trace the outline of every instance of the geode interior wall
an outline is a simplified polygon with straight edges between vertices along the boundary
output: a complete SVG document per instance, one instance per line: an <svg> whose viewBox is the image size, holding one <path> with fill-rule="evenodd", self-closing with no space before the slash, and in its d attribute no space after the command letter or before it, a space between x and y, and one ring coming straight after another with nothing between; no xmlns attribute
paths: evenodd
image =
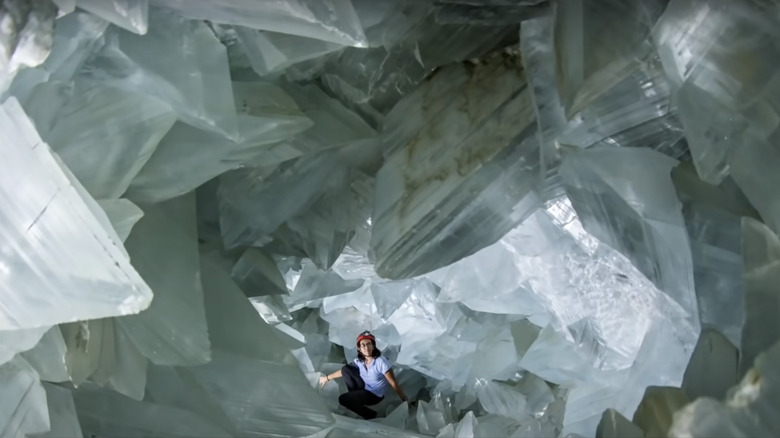
<svg viewBox="0 0 780 438"><path fill-rule="evenodd" d="M780 337L775 317L780 305L780 172L778 60L780 7L756 0L290 0L267 2L188 0L3 0L0 4L0 346L0 436L348 437L385 436L487 437L506 436L771 436L780 433L776 417ZM355 357L355 334L371 329L413 405L390 394L376 406L380 420L361 421L337 403L346 386L337 379L320 388L317 379Z"/></svg>

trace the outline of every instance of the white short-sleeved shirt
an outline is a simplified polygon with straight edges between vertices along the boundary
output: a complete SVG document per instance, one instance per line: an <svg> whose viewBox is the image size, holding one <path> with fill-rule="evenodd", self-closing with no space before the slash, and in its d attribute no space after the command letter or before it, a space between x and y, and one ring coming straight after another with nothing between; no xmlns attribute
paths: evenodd
<svg viewBox="0 0 780 438"><path fill-rule="evenodd" d="M365 383L365 389L380 397L384 397L385 391L388 385L387 381L384 374L391 369L391 365L385 357L380 356L374 359L368 369L365 365L365 362L360 362L357 358L354 361L360 371L360 376Z"/></svg>

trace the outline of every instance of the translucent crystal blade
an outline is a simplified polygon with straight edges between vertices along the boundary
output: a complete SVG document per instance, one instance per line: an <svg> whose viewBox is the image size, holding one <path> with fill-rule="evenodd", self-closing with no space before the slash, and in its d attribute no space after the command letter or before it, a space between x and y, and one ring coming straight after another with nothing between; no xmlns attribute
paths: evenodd
<svg viewBox="0 0 780 438"><path fill-rule="evenodd" d="M563 2L556 3L554 41L557 55L557 76L559 92L569 119L592 100L591 99L606 89L614 79L624 77L636 61L638 51L650 49L645 42L656 19L663 10L663 1L644 2L636 0L626 2L611 1L579 3Z"/></svg>
<svg viewBox="0 0 780 438"><path fill-rule="evenodd" d="M517 36L516 26L477 26L469 24L443 25L436 22L434 14L426 8L424 2L410 2L415 4L405 6L402 26L410 28L392 44L368 49L348 48L326 60L321 77L325 88L347 105L373 124L380 125L382 119L403 96L413 91L433 69L448 64L479 57L492 50L503 41Z"/></svg>
<svg viewBox="0 0 780 438"><path fill-rule="evenodd" d="M85 435L108 436L133 436L142 435L184 437L228 437L233 436L207 419L192 412L169 406L143 401L132 400L113 391L91 387L80 389L72 393L82 431Z"/></svg>
<svg viewBox="0 0 780 438"><path fill-rule="evenodd" d="M735 345L740 345L744 316L745 297L743 276L741 216L759 217L730 179L726 180L719 186L712 186L699 180L692 165L679 165L671 174L681 199L693 258L697 301L702 327L711 327L723 334Z"/></svg>
<svg viewBox="0 0 780 438"><path fill-rule="evenodd" d="M527 408L527 400L525 396L514 388L500 383L499 382L478 382L478 397L482 406L487 412L512 418L522 421L527 419L531 416Z"/></svg>
<svg viewBox="0 0 780 438"><path fill-rule="evenodd" d="M155 292L155 298L148 310L138 315L118 319L118 324L122 326L141 352L154 363L160 365L194 365L208 362L210 346L207 330L200 276L200 269L195 216L195 193L190 194L145 208L145 214L135 227L126 243L133 264Z"/></svg>
<svg viewBox="0 0 780 438"><path fill-rule="evenodd" d="M133 227L144 215L143 211L137 206L127 199L108 199L104 200L99 200L98 203L105 212L118 236L124 242L129 235Z"/></svg>
<svg viewBox="0 0 780 438"><path fill-rule="evenodd" d="M122 89L132 93L143 93L159 99L171 107L182 121L204 130L235 138L238 131L225 49L205 23L182 18L166 11L152 9L149 13L149 32L142 36L111 27L106 33L106 44L86 62L81 72L83 79Z"/></svg>
<svg viewBox="0 0 780 438"><path fill-rule="evenodd" d="M304 0L261 2L242 0L228 0L217 5L207 0L152 0L158 5L173 9L184 16L194 19L207 19L219 23L240 25L252 28L284 33L322 40L340 44L361 47L367 47L367 42L354 8L349 0Z"/></svg>
<svg viewBox="0 0 780 438"><path fill-rule="evenodd" d="M29 435L47 432L50 427L46 393L35 370L21 356L17 356L13 359L0 366L0 407L0 435L12 437Z"/></svg>
<svg viewBox="0 0 780 438"><path fill-rule="evenodd" d="M270 249L278 248L280 253L303 253L322 269L330 269L355 233L357 228L369 219L375 180L359 171L349 171L340 182L330 181L331 187L323 196L303 213L288 220L285 227L280 228L274 235L275 241L266 246Z"/></svg>
<svg viewBox="0 0 780 438"><path fill-rule="evenodd" d="M234 26L237 37L245 50L254 71L261 76L266 76L284 71L288 67L297 63L320 57L343 48L342 45L326 41L274 32L267 32L240 26Z"/></svg>
<svg viewBox="0 0 780 438"><path fill-rule="evenodd" d="M730 173L774 231L780 231L780 205L772 192L779 182L776 172L771 171L780 161L780 153L775 146L779 114L777 93L780 82L774 65L769 60L777 57L778 49L775 43L779 35L774 20L778 5L721 1L677 0L671 2L652 33L667 74L678 88L676 97L680 115L697 169L703 180L716 184ZM742 69L745 60L751 60L752 66L749 72Z"/></svg>
<svg viewBox="0 0 780 438"><path fill-rule="evenodd" d="M2 204L14 207L0 215L5 245L1 259L3 281L1 291L5 312L0 312L0 328L4 330L47 326L66 321L135 313L147 307L151 299L151 291L118 248L121 242L112 240L59 166L48 148L41 140L15 99L8 99L0 112L0 129L4 133L1 190ZM26 181L22 187L13 181Z"/></svg>
<svg viewBox="0 0 780 438"><path fill-rule="evenodd" d="M274 260L267 254L255 248L248 248L241 256L234 266L231 272L231 276L248 297L272 295L284 294L288 293L284 280L280 271Z"/></svg>
<svg viewBox="0 0 780 438"><path fill-rule="evenodd" d="M33 348L25 352L21 355L38 373L41 379L48 382L63 382L70 379L66 364L67 345L65 343L59 326L54 326L47 331Z"/></svg>
<svg viewBox="0 0 780 438"><path fill-rule="evenodd" d="M269 175L264 175L265 169L248 167L223 174L220 178L219 196L220 222L224 243L227 248L234 248L240 245L250 245L269 237L283 222L303 212L321 197L330 186L340 187L347 174L347 168L334 153L310 154L299 159L290 165L280 166ZM266 205L275 205L274 210L269 210Z"/></svg>
<svg viewBox="0 0 780 438"><path fill-rule="evenodd" d="M565 155L561 168L561 175L574 207L581 219L585 228L596 237L620 251L661 290L671 297L692 315L694 321L698 320L696 306L691 253L679 202L669 174L677 162L654 151L643 149L618 149L596 148L581 152L574 152Z"/></svg>
<svg viewBox="0 0 780 438"><path fill-rule="evenodd" d="M77 10L57 19L56 24L52 52L42 66L45 71L49 72L51 80L70 81L78 73L86 59L102 46L104 42L102 38L109 24L106 20L84 11Z"/></svg>
<svg viewBox="0 0 780 438"><path fill-rule="evenodd" d="M233 423L240 434L249 434L256 430L272 436L308 436L323 430L333 423L332 415L310 384L297 365L255 359L215 350L211 362L207 365L190 368L194 377L219 404ZM255 384L247 385L247 378Z"/></svg>
<svg viewBox="0 0 780 438"><path fill-rule="evenodd" d="M567 123L562 105L555 86L555 56L553 44L553 21L552 12L548 11L542 16L523 22L520 29L520 45L522 56L522 60L528 82L531 86L540 140L540 154L544 172L556 165L559 159L558 153L554 144L555 139L563 130Z"/></svg>
<svg viewBox="0 0 780 438"><path fill-rule="evenodd" d="M770 347L780 336L780 329L771 316L780 303L780 238L762 223L750 218L742 218L742 225L743 235L742 239L744 263L745 299L745 324L742 337L740 364L740 376L744 373L760 352Z"/></svg>
<svg viewBox="0 0 780 438"><path fill-rule="evenodd" d="M109 87L97 86L86 90L76 90L73 96L60 110L62 115L57 118L51 130L44 137L92 195L98 199L115 199L122 195L152 154L163 137L173 125L176 116L168 105L153 97Z"/></svg>
<svg viewBox="0 0 780 438"><path fill-rule="evenodd" d="M267 165L271 165L297 157L302 153L287 145L279 142L309 128L312 122L302 115L295 102L282 90L273 84L259 83L243 83L233 82L232 87L237 108L238 138L235 142L220 134L205 131L183 123L176 123L162 140L152 156L132 182L127 194L129 198L145 202L160 202L186 193L222 173L250 160L257 160Z"/></svg>
<svg viewBox="0 0 780 438"><path fill-rule="evenodd" d="M6 330L0 331L0 364L7 362L13 358L18 353L29 350L37 344L48 330L48 327L36 327L36 328L20 330Z"/></svg>
<svg viewBox="0 0 780 438"><path fill-rule="evenodd" d="M66 388L56 385L50 383L44 382L43 387L46 393L47 404L50 423L50 431L46 433L34 436L39 438L74 437L83 436L82 431L77 415L71 391Z"/></svg>
<svg viewBox="0 0 780 438"><path fill-rule="evenodd" d="M188 367L171 367L150 365L148 372L146 395L148 401L159 404L179 408L194 413L236 436L237 432L231 421L219 405L194 378Z"/></svg>
<svg viewBox="0 0 780 438"><path fill-rule="evenodd" d="M111 23L138 34L146 34L148 26L148 0L112 0L108 1L94 0L77 0L77 6L103 18Z"/></svg>
<svg viewBox="0 0 780 438"><path fill-rule="evenodd" d="M538 145L534 134L535 119L528 89L520 74L519 62L506 63L497 57L472 69L462 65L448 66L399 103L388 116L384 130L385 163L377 175L377 190L373 212L374 221L371 247L375 255L377 273L385 278L403 278L428 272L451 263L492 243L529 214L535 201L529 193L537 177Z"/></svg>
<svg viewBox="0 0 780 438"><path fill-rule="evenodd" d="M278 343L273 329L263 321L240 289L231 278L228 270L221 263L221 256L218 252L208 251L201 253L201 272L205 306L209 332L209 338L213 349L219 349L223 351L257 359L280 362L291 358L290 352Z"/></svg>

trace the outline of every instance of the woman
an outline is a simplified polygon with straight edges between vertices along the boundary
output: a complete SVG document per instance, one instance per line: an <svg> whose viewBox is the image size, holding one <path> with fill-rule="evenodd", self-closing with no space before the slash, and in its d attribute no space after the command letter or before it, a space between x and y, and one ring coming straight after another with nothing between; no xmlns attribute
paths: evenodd
<svg viewBox="0 0 780 438"><path fill-rule="evenodd" d="M374 336L366 330L357 337L358 356L352 363L346 365L339 370L328 375L321 376L319 381L321 388L329 381L340 377L344 377L348 392L339 396L339 403L346 408L366 419L376 418L377 413L368 407L376 404L383 400L387 386L392 387L403 401L408 400L395 379L391 366L387 359L381 356L381 351L376 348Z"/></svg>

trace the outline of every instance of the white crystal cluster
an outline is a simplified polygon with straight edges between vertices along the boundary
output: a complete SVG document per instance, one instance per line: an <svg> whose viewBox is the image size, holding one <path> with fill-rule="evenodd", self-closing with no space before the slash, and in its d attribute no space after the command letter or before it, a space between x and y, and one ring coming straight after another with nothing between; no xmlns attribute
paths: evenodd
<svg viewBox="0 0 780 438"><path fill-rule="evenodd" d="M716 0L5 0L0 3L0 380L0 436L355 437L777 436L780 346L780 196L779 6L772 2ZM359 420L337 402L346 385L339 379L318 387L319 373L331 373L356 356L355 337L370 329L412 403L388 392L374 421Z"/></svg>

